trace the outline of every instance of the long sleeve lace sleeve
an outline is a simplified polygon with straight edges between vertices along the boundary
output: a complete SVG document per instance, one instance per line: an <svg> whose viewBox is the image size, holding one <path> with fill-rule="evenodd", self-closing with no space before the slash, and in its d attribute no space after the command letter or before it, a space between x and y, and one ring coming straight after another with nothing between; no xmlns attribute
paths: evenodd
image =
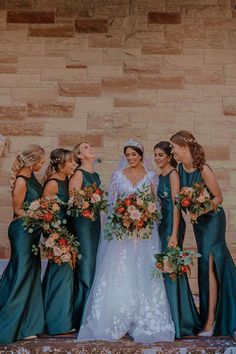
<svg viewBox="0 0 236 354"><path fill-rule="evenodd" d="M111 212L114 204L117 198L118 192L118 187L119 171L117 171L112 174L109 186L108 193L108 199L109 209L109 213Z"/></svg>

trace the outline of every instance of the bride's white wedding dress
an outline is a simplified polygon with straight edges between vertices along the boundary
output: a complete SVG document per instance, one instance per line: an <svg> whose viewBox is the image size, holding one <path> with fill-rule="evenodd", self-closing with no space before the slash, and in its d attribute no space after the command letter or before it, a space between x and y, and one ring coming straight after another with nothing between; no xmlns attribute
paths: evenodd
<svg viewBox="0 0 236 354"><path fill-rule="evenodd" d="M136 342L149 343L161 341L173 341L175 334L174 326L171 316L165 288L163 278L154 278L151 273L152 268L155 262L154 254L160 252L160 244L157 226L155 225L151 239L145 240L134 240L126 239L122 241L117 241L114 236L112 241L104 240L102 234L99 247L94 282L88 298L84 313L83 322L78 335L78 341L102 340L111 341L115 341L121 338L128 333ZM118 196L123 195L128 195L136 191L137 189L142 190L143 185L151 185L156 178L157 178L153 171L147 171L146 175L134 187L128 178L119 170L114 173L110 184L109 197L109 202L113 204Z"/></svg>

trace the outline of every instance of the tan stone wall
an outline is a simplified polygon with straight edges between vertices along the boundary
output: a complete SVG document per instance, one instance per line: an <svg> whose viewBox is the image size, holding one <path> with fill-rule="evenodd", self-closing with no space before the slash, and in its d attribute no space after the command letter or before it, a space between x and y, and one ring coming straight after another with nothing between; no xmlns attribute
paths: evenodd
<svg viewBox="0 0 236 354"><path fill-rule="evenodd" d="M0 161L0 233L1 237L0 258L9 256L9 247L6 230L12 216L8 183L8 174L14 155L27 144L33 142L42 144L48 151L58 146L70 147L83 139L93 142L103 160L100 170L103 180L107 181L116 164L124 141L131 137L144 141L146 151L151 157L154 144L162 139L168 139L170 135L180 129L191 130L206 148L208 159L216 171L224 194L228 223L227 238L230 248L236 258L236 77L236 1L224 0L26 0L0 0L0 133L8 137L10 141L10 149ZM186 246L195 245L190 232L186 240ZM194 292L196 283L193 279Z"/></svg>

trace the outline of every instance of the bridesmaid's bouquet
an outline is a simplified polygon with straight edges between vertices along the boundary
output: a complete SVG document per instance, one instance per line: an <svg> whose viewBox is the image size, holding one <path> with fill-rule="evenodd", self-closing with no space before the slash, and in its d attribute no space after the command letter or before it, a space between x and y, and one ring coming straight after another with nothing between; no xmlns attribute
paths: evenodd
<svg viewBox="0 0 236 354"><path fill-rule="evenodd" d="M144 185L142 191L138 191L125 197L118 198L113 208L112 214L108 216L108 221L105 225L104 230L104 238L108 240L112 240L114 235L118 241L126 238L134 240L139 239L145 240L151 238L154 225L154 223L161 219L161 215L160 208L157 204L156 197L151 192L149 187Z"/></svg>
<svg viewBox="0 0 236 354"><path fill-rule="evenodd" d="M82 216L91 220L91 221L95 221L99 214L99 211L107 211L107 198L106 200L107 193L100 186L99 188L95 182L89 186L83 188L79 190L74 189L70 198L68 202L67 215L73 216L75 217Z"/></svg>
<svg viewBox="0 0 236 354"><path fill-rule="evenodd" d="M162 254L155 254L156 262L154 269L154 276L158 276L162 273L168 273L170 277L173 281L182 276L186 274L190 275L192 266L193 266L193 262L194 258L202 257L201 255L195 251L186 249L182 250L178 247L174 248L175 247L170 247Z"/></svg>
<svg viewBox="0 0 236 354"><path fill-rule="evenodd" d="M58 216L61 206L63 202L59 200L57 196L46 196L48 197L43 197L34 201L30 203L24 203L24 209L25 213L23 217L23 224L24 228L28 230L29 233L32 233L35 227L42 227L46 231L52 228L58 228L61 223L65 224L67 220L59 220Z"/></svg>
<svg viewBox="0 0 236 354"><path fill-rule="evenodd" d="M197 223L197 217L203 214L211 209L213 205L211 200L210 195L205 185L201 183L196 183L191 187L185 187L181 188L180 192L176 195L174 203L179 207L183 209L186 213L190 215L190 219L191 223Z"/></svg>
<svg viewBox="0 0 236 354"><path fill-rule="evenodd" d="M78 250L79 242L76 241L74 236L68 232L68 231L65 227L61 227L56 230L51 230L51 233L40 242L38 247L34 245L32 249L34 254L36 255L40 252L43 256L52 261L58 265L62 264L67 263L73 268L75 268L76 263L81 257Z"/></svg>

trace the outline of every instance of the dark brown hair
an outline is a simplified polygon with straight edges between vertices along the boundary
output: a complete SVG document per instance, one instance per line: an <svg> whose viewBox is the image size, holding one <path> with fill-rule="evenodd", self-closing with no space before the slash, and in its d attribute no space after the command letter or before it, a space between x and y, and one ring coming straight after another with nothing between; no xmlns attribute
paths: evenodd
<svg viewBox="0 0 236 354"><path fill-rule="evenodd" d="M204 165L206 161L205 154L203 147L199 144L191 133L183 130L184 131L180 131L173 135L170 139L170 141L180 146L188 146L193 159L193 167L202 170Z"/></svg>
<svg viewBox="0 0 236 354"><path fill-rule="evenodd" d="M172 153L172 148L170 142L166 141L162 141L158 143L154 146L154 150L158 148L166 153L170 158L170 163L172 167L176 168L178 164L174 157Z"/></svg>
<svg viewBox="0 0 236 354"><path fill-rule="evenodd" d="M141 161L143 160L143 156L144 152L138 147L134 146L125 146L123 152L124 150L124 155L129 147L130 148L135 151L140 155L141 159Z"/></svg>

